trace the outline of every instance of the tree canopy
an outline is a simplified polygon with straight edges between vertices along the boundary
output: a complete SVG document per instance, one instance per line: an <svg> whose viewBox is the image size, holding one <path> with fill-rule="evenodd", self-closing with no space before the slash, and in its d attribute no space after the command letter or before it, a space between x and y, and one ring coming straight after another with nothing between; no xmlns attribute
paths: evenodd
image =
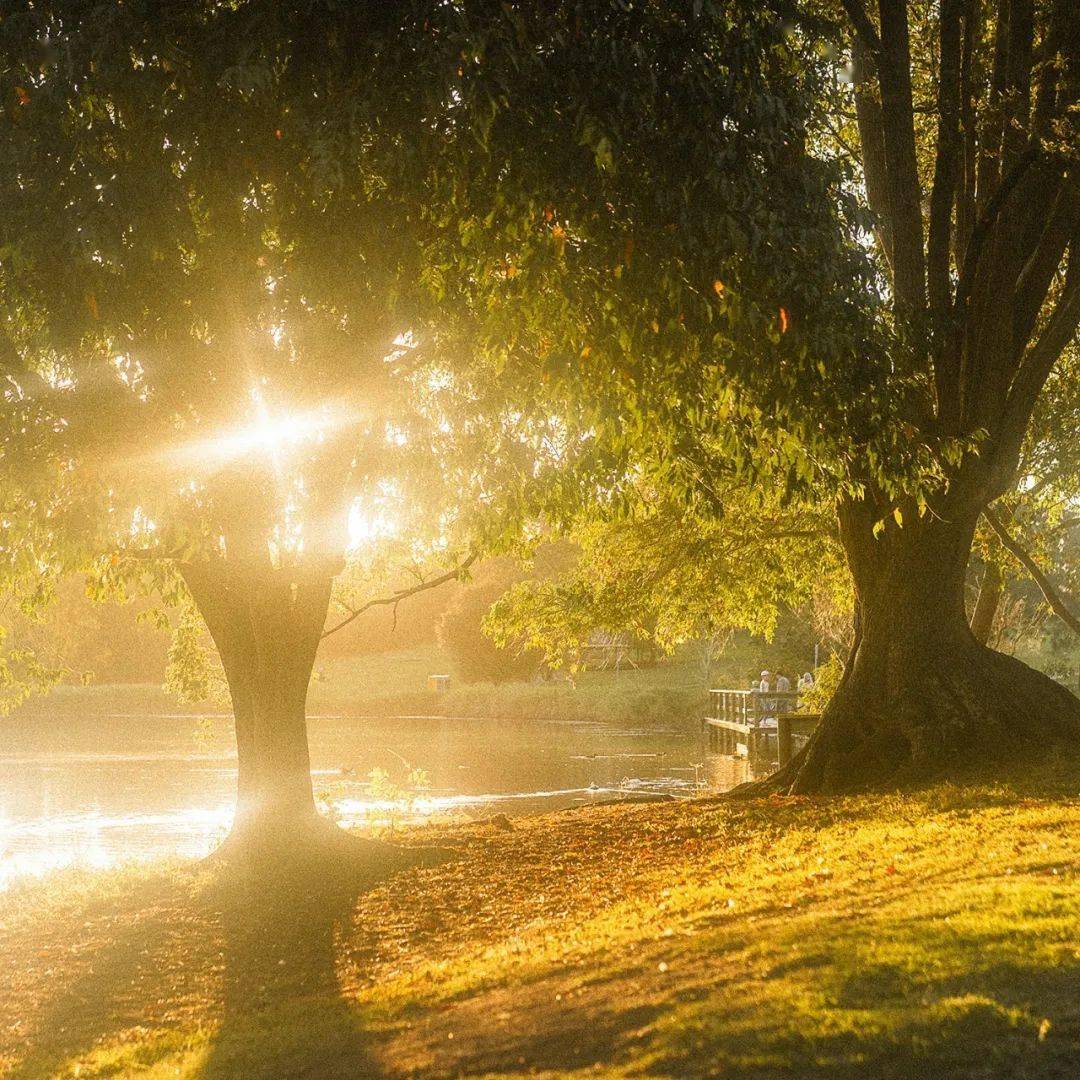
<svg viewBox="0 0 1080 1080"><path fill-rule="evenodd" d="M360 539L393 519L399 549L452 575L468 560L548 521L631 508L643 483L705 522L722 514L733 480L764 504L817 509L834 499L858 601L862 723L841 699L801 775L804 786L836 784L844 771L892 777L901 761L929 763L972 716L942 718L971 688L940 689L958 666L985 688L1022 677L969 650L962 586L977 514L1013 484L1031 413L1077 323L1075 131L1078 40L1066 1L1010 0L997 12L956 0L931 13L889 0L873 16L852 0L840 11L744 0L658 5L647 0L536 2L100 3L50 0L0 7L0 349L6 410L0 435L4 581L34 607L58 569L84 567L106 588L135 577L170 596L192 595L225 661L241 747L241 788L257 791L288 775L289 805L310 805L302 702L335 579ZM1033 708L1058 717L1072 709L1046 687L1026 690Z"/></svg>
<svg viewBox="0 0 1080 1080"><path fill-rule="evenodd" d="M862 208L843 212L865 230L838 231L852 261L864 251L873 267L861 277L875 300L846 306L848 332L860 326L858 360L849 366L816 352L819 380L781 353L758 350L744 367L719 350L703 356L689 349L663 378L630 384L628 415L648 415L649 438L636 444L642 456L626 474L627 505L642 472L707 517L720 517L733 477L744 476L790 505L833 497L856 594L855 646L845 682L808 752L775 782L805 790L856 785L933 772L973 758L1010 757L1019 751L1017 728L1043 732L1032 744L1077 747L1080 709L1058 686L980 648L967 625L964 582L977 521L993 501L1031 489L1074 492L1069 395L1080 300L1076 106L1080 84L1080 29L1066 2L1008 1L994 8L958 0L928 7L887 0L871 11L859 0L844 0L838 8L814 7L826 25L822 45L837 81L822 81L806 144L838 169L851 168L844 191ZM627 558L622 586L632 593L639 564ZM800 327L786 306L780 332ZM831 318L815 297L810 319ZM751 431L752 451L739 439L744 424Z"/></svg>
<svg viewBox="0 0 1080 1080"><path fill-rule="evenodd" d="M627 476L654 463L672 474L696 468L701 438L742 474L810 478L806 446L845 484L841 463L853 431L866 432L880 410L872 391L881 354L867 344L870 266L855 240L859 219L839 162L812 146L815 112L830 71L813 23L793 25L783 5L593 3L92 3L59 0L1 10L0 345L5 403L2 449L3 579L33 607L59 569L85 568L106 588L136 578L174 598L192 595L223 657L237 719L242 794L291 807L310 805L302 705L333 582L358 538L393 515L404 552L454 569L478 549L514 538L525 520L569 514L597 497L616 498Z"/></svg>

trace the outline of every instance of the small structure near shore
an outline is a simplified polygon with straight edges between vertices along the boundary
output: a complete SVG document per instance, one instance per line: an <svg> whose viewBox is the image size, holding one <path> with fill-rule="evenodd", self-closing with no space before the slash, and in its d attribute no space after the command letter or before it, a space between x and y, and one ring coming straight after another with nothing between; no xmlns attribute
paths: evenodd
<svg viewBox="0 0 1080 1080"><path fill-rule="evenodd" d="M820 719L820 713L798 712L799 694L793 691L784 692L753 690L713 689L709 691L711 714L703 719L703 726L708 735L710 751L744 757L760 757L770 750L770 737L775 736L776 744L775 755L779 766L786 764L795 751L795 743L809 737Z"/></svg>

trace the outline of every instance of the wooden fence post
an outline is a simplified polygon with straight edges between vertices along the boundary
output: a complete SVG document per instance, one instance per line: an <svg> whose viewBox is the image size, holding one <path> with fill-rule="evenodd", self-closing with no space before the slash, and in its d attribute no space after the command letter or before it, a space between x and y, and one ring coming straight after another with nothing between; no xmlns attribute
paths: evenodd
<svg viewBox="0 0 1080 1080"><path fill-rule="evenodd" d="M776 717L777 725L777 738L778 764L781 768L791 760L793 748L792 723L791 715L781 714Z"/></svg>

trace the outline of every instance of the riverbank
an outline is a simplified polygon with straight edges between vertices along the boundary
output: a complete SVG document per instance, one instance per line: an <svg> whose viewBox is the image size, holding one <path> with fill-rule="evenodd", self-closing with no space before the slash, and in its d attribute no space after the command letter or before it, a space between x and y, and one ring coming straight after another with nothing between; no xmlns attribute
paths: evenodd
<svg viewBox="0 0 1080 1080"><path fill-rule="evenodd" d="M707 696L704 675L698 664L665 662L649 668L582 672L573 685L565 680L464 684L457 679L446 656L436 647L422 647L411 650L328 659L317 666L308 694L308 713L378 716L425 715L568 722L696 726L704 714ZM87 686L59 685L46 697L30 699L21 712L30 716L45 713L203 714L229 711L226 700L181 704L156 684L103 684ZM451 674L450 690L439 692L427 688L429 674Z"/></svg>
<svg viewBox="0 0 1080 1080"><path fill-rule="evenodd" d="M794 1077L1063 1077L1076 1075L1080 1062L1080 804L1076 774L1019 787L939 788L918 794L860 798L685 802L583 809L533 818L409 832L408 843L441 846L454 856L439 866L410 869L372 886L317 879L277 899L208 867L154 866L104 873L65 873L0 896L0 1072L23 1078L63 1076L317 1077L547 1074Z"/></svg>

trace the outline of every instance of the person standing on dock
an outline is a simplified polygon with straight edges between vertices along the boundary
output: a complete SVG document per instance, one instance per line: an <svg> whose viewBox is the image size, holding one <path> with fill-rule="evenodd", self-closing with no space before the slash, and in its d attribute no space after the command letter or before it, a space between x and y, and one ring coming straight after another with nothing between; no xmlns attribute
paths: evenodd
<svg viewBox="0 0 1080 1080"><path fill-rule="evenodd" d="M790 692L790 681L787 676L779 672L776 679L776 684L775 689L777 693L786 693Z"/></svg>
<svg viewBox="0 0 1080 1080"><path fill-rule="evenodd" d="M758 726L760 728L775 726L776 700L771 698L758 697L757 702ZM767 670L761 672L761 678L758 688L760 694L769 694L775 691L772 674Z"/></svg>

